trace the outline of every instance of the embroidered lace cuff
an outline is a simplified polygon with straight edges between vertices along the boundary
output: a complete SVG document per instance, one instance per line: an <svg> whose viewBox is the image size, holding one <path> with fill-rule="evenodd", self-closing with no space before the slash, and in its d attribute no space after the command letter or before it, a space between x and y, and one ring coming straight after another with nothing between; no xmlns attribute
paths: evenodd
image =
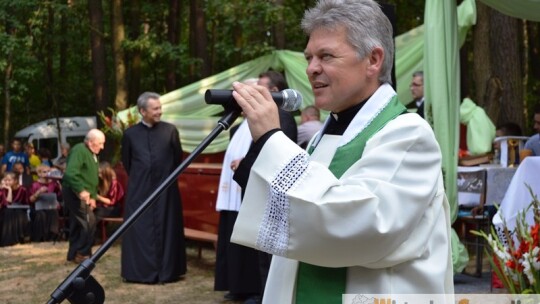
<svg viewBox="0 0 540 304"><path fill-rule="evenodd" d="M286 193L304 176L308 168L308 153L302 152L296 156L283 167L274 178L269 187L267 203L264 216L260 230L259 229L256 246L262 250L275 255L286 256L286 252L289 239L289 215L290 203Z"/></svg>

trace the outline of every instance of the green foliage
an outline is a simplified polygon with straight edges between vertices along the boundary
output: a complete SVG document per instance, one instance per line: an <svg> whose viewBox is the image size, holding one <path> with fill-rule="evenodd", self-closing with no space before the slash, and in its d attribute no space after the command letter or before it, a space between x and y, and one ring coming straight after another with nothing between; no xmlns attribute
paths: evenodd
<svg viewBox="0 0 540 304"><path fill-rule="evenodd" d="M12 105L11 134L30 123L56 116L92 115L95 111L90 44L90 25L87 1L31 0L0 0L0 107L4 110L5 103L4 96L5 90L9 89ZM284 32L285 42L284 48L295 51L303 51L307 38L300 28L300 21L306 9L313 6L316 0L283 0L281 5L272 0L197 0L202 7L208 33L206 51L210 60L211 73L217 73L244 62L269 53L276 48L276 35L281 28ZM141 7L135 8L133 2L123 1L123 14L126 38L122 44L127 65L127 82L132 86L132 57L138 51L141 56L141 83L136 85L142 89L165 93L166 77L172 66L177 77L177 86L181 87L201 77L203 64L202 59L190 56L190 1L180 1L178 44L174 45L167 40L167 22L169 15L169 1L138 1ZM395 5L397 18L397 35L405 32L423 23L424 1L394 0L380 0ZM107 79L110 89L108 106L114 106L114 65L111 42L111 1L102 1L104 30L101 34L105 40ZM8 88L4 88L4 75L9 62L14 67ZM531 77L528 84L537 88L532 90L537 93L539 80ZM532 104L535 96L527 96L528 104ZM53 99L58 103L57 111L51 105ZM131 96L127 104L133 104L136 96ZM0 109L0 120L4 122L4 111ZM132 16L134 12L139 12L137 17Z"/></svg>
<svg viewBox="0 0 540 304"><path fill-rule="evenodd" d="M4 75L8 63L12 63L13 71L9 87L4 89L4 81L0 82L0 90L3 94L8 88L12 103L11 133L31 123L54 116L56 112L51 105L53 98L57 103L59 116L89 115L94 112L92 69L90 49L90 30L87 1L73 1L68 5L66 1L19 0L0 0L0 74ZM290 0L285 0L283 6L276 5L273 1L223 0L205 0L203 4L208 33L208 53L212 55L212 73L216 73L275 50L275 27L282 22L286 38L286 48L299 51L303 49L306 39L298 26L306 4ZM180 41L176 46L167 41L167 20L169 12L168 2L144 2L140 4L140 20L131 20L131 13L135 8L128 1L123 4L126 38L122 44L129 64L130 56L136 51L141 53L141 88L164 92L165 75L172 62L175 62L176 73L180 76L178 86L186 85L192 73L196 80L200 75L201 59L191 57L189 53L189 3L185 1L180 14ZM110 87L114 87L114 65L111 52L110 2L103 1L104 38L106 43L108 78ZM109 105L113 104L114 92L110 93ZM4 107L5 101L2 93L0 107ZM137 38L131 35L136 29L139 34ZM4 111L0 111L0 119L4 119Z"/></svg>

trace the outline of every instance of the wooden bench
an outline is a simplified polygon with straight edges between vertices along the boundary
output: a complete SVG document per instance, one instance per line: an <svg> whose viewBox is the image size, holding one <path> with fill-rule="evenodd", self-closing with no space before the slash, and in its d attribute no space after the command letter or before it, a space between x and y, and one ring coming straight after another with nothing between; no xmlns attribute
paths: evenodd
<svg viewBox="0 0 540 304"><path fill-rule="evenodd" d="M201 258L202 254L202 243L212 243L215 249L217 246L217 234L212 233L200 230L193 229L189 228L184 228L185 238L198 242L199 242L198 249L198 258ZM108 237L106 231L106 227L107 223L123 223L123 217L105 217L100 222L100 226L102 237L102 242L106 241Z"/></svg>
<svg viewBox="0 0 540 304"><path fill-rule="evenodd" d="M198 258L200 259L202 256L202 244L200 243L212 243L214 247L214 249L217 248L217 234L212 233L200 230L193 229L189 228L184 228L184 230L185 238L188 239L199 242L198 249Z"/></svg>

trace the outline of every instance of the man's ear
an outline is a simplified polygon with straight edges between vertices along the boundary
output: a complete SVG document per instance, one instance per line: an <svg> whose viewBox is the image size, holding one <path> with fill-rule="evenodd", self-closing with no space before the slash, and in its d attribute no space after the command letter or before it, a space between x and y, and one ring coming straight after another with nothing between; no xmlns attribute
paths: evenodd
<svg viewBox="0 0 540 304"><path fill-rule="evenodd" d="M367 72L371 75L379 75L385 56L384 51L381 47L375 47L371 52L368 58L369 60L369 66L368 64Z"/></svg>

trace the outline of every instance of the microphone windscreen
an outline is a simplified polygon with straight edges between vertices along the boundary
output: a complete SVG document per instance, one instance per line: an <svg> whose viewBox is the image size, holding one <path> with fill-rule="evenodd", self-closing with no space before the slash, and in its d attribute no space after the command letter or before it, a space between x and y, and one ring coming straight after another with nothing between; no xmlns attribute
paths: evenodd
<svg viewBox="0 0 540 304"><path fill-rule="evenodd" d="M292 112L293 111L299 110L302 105L303 98L301 94L297 91L293 89L286 89L281 92L283 97L283 100L281 106L280 104L280 108L286 111Z"/></svg>

